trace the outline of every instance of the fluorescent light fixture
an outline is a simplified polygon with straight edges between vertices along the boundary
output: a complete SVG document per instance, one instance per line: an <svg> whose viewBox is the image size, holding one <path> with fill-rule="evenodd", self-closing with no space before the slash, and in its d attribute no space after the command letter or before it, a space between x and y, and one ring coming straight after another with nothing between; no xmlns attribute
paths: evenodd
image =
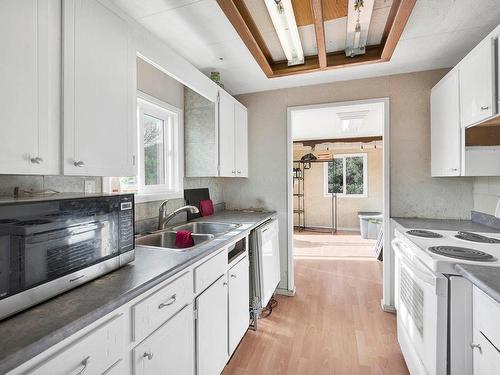
<svg viewBox="0 0 500 375"><path fill-rule="evenodd" d="M296 22L291 1L292 0L264 0L273 24L286 57L288 61L288 66L296 65L304 63L304 55Z"/></svg>

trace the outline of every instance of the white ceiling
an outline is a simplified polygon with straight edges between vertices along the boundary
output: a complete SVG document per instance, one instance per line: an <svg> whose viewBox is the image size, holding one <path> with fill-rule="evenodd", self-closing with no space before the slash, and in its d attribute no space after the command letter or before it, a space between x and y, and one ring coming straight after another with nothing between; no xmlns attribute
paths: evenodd
<svg viewBox="0 0 500 375"><path fill-rule="evenodd" d="M368 104L361 104L320 108L314 108L294 110L291 113L292 137L294 141L307 140L349 138L376 136L383 136L384 120L384 107L383 103L370 103ZM358 120L354 119L351 123L352 126L345 127L346 124L341 122L341 117L352 117L357 114L364 118Z"/></svg>
<svg viewBox="0 0 500 375"><path fill-rule="evenodd" d="M398 45L390 62L352 67L270 79L266 77L218 5L215 0L111 0L156 35L177 52L206 74L213 70L221 72L221 79L228 91L235 94L314 84L449 67L453 66L465 55L500 22L500 11L499 0L418 0Z"/></svg>

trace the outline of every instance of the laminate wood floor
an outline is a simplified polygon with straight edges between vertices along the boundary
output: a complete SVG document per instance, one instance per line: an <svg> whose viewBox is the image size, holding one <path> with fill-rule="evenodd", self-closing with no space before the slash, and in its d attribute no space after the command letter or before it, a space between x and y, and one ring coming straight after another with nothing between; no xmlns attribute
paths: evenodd
<svg viewBox="0 0 500 375"><path fill-rule="evenodd" d="M276 296L279 303L270 317L259 320L258 332L248 331L223 373L225 375L272 375L285 374L289 375L352 374L408 374L396 337L396 316L382 311L380 305L382 294L382 264L374 259L367 257L351 258L336 257L317 259L295 259L295 279L297 291L295 297Z"/></svg>

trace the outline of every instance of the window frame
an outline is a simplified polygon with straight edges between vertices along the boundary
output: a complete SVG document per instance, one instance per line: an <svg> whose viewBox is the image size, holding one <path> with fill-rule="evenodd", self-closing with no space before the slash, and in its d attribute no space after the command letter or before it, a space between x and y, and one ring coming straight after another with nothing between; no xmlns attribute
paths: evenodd
<svg viewBox="0 0 500 375"><path fill-rule="evenodd" d="M343 193L336 193L337 197L344 198L364 198L368 197L368 153L349 153L347 154L337 154L333 156L333 159L342 159L343 173ZM363 194L347 194L346 191L347 187L346 180L346 159L350 157L363 157ZM324 196L330 198L333 193L328 192L328 168L329 162L324 162L323 174L324 190Z"/></svg>
<svg viewBox="0 0 500 375"><path fill-rule="evenodd" d="M183 198L184 194L183 190L184 170L184 133L183 110L160 100L137 89L137 100L135 132L136 137L135 146L135 158L137 169L137 183L138 191L134 193L136 203L140 203L171 199ZM175 180L170 190L167 185L153 185L154 188L149 187L144 190L144 166L142 162L144 145L142 141L143 128L141 116L143 107L149 107L148 113L155 113L159 114L167 112L177 120L177 126L173 123L173 133L172 142L174 159L173 164L175 167L173 174ZM112 193L112 177L103 179L103 191Z"/></svg>

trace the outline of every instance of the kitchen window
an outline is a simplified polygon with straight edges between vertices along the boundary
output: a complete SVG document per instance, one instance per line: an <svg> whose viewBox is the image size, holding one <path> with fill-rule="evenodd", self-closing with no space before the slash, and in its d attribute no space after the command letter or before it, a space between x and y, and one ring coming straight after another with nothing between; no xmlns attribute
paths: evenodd
<svg viewBox="0 0 500 375"><path fill-rule="evenodd" d="M136 201L140 202L166 199L179 198L183 197L183 187L182 148L183 142L182 133L182 110L143 93L139 91L138 95L137 122L137 155L138 175L130 177L111 177L108 190L115 193L128 193L132 192L136 194Z"/></svg>
<svg viewBox="0 0 500 375"><path fill-rule="evenodd" d="M367 178L367 153L361 153L359 154L353 154L335 155L332 162L324 163L324 188L325 196L330 196L334 193L341 197L368 197Z"/></svg>

